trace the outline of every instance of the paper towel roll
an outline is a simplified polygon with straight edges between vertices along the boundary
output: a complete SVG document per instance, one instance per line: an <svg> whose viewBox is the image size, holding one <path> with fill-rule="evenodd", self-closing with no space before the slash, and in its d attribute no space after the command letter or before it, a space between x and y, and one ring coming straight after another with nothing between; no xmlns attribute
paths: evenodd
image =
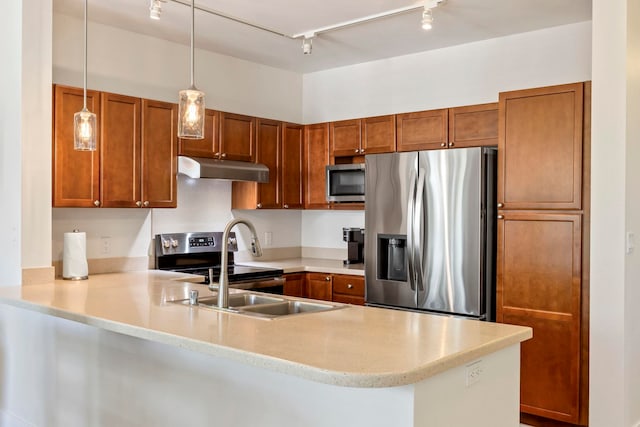
<svg viewBox="0 0 640 427"><path fill-rule="evenodd" d="M86 256L86 233L75 230L72 232L64 233L63 262L63 279L72 280L79 280L88 279L88 266Z"/></svg>

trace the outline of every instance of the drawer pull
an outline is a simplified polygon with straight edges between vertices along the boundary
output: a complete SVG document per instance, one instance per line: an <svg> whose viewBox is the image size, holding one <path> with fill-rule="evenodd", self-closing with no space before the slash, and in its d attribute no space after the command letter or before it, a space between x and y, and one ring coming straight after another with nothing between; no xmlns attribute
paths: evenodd
<svg viewBox="0 0 640 427"><path fill-rule="evenodd" d="M347 285L348 290L349 289L353 289L353 285L350 283L348 284Z"/></svg>

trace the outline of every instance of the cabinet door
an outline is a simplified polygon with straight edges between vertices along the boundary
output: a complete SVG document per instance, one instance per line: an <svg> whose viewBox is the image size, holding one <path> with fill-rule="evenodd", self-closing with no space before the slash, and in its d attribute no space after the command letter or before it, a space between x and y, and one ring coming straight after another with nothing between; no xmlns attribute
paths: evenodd
<svg viewBox="0 0 640 427"><path fill-rule="evenodd" d="M256 118L237 114L222 112L220 114L220 158L228 160L232 160L252 162L256 162L255 143L255 134Z"/></svg>
<svg viewBox="0 0 640 427"><path fill-rule="evenodd" d="M100 205L99 188L99 180L100 118L100 111L99 92L87 90L87 108L98 117L97 151L74 151L74 114L82 110L83 106L83 89L55 85L54 90L53 147L53 174L52 178L53 188L53 207L92 207Z"/></svg>
<svg viewBox="0 0 640 427"><path fill-rule="evenodd" d="M484 104L453 108L449 109L449 125L448 146L460 148L482 146L498 146L498 103Z"/></svg>
<svg viewBox="0 0 640 427"><path fill-rule="evenodd" d="M361 155L361 120L358 119L351 120L339 121L330 123L330 137L331 155L335 157L354 156Z"/></svg>
<svg viewBox="0 0 640 427"><path fill-rule="evenodd" d="M305 297L305 273L294 273L292 274L285 274L284 277L285 278L284 291L283 290L284 295L298 297Z"/></svg>
<svg viewBox="0 0 640 427"><path fill-rule="evenodd" d="M283 128L281 176L282 184L282 206L286 209L297 209L302 208L303 204L303 149L304 143L303 126L289 123L285 123Z"/></svg>
<svg viewBox="0 0 640 427"><path fill-rule="evenodd" d="M396 115L397 147L397 151L414 151L432 149L438 149L447 147L448 139L448 109L434 110L401 114Z"/></svg>
<svg viewBox="0 0 640 427"><path fill-rule="evenodd" d="M362 119L363 140L361 154L370 154L394 152L396 148L396 124L395 115L386 115L388 116L371 117Z"/></svg>
<svg viewBox="0 0 640 427"><path fill-rule="evenodd" d="M338 275L334 274L332 280L333 284L332 289L332 301L360 305L364 305L364 294L365 290L364 281L364 277L351 275Z"/></svg>
<svg viewBox="0 0 640 427"><path fill-rule="evenodd" d="M573 84L503 93L499 96L499 139L498 202L503 204L505 209L581 209L583 105L583 83Z"/></svg>
<svg viewBox="0 0 640 427"><path fill-rule="evenodd" d="M142 99L142 191L143 207L166 207L172 208L177 207L177 104Z"/></svg>
<svg viewBox="0 0 640 427"><path fill-rule="evenodd" d="M331 301L332 299L332 279L330 274L318 273L307 273L306 285L307 289L307 298Z"/></svg>
<svg viewBox="0 0 640 427"><path fill-rule="evenodd" d="M218 158L220 154L219 141L219 127L220 113L217 111L207 109L205 112L205 130L203 139L179 139L179 154L186 156L210 158Z"/></svg>
<svg viewBox="0 0 640 427"><path fill-rule="evenodd" d="M326 167L329 163L329 124L324 123L305 126L304 172L305 176L304 186L305 204L305 209L328 209L330 206L326 199Z"/></svg>
<svg viewBox="0 0 640 427"><path fill-rule="evenodd" d="M262 119L257 119L257 161L265 165L269 168L269 182L265 183L257 184L258 194L257 207L262 208L280 208L282 204L281 199L280 185L281 179L280 175L281 169L281 151L282 143L281 139L282 133L282 123L278 121Z"/></svg>
<svg viewBox="0 0 640 427"><path fill-rule="evenodd" d="M581 262L582 252L581 229L581 214L555 214L504 212L498 222L497 290L497 321L507 323L533 327L533 339L522 343L521 370L521 412L577 424L579 415L581 343Z"/></svg>
<svg viewBox="0 0 640 427"><path fill-rule="evenodd" d="M101 93L101 180L101 201L103 207L142 207L140 179L141 161L140 127L141 107L141 99L132 97L108 93Z"/></svg>

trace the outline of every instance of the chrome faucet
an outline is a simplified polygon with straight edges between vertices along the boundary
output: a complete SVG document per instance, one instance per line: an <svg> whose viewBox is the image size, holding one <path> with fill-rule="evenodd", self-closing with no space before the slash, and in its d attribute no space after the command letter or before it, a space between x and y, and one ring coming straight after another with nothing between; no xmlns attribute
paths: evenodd
<svg viewBox="0 0 640 427"><path fill-rule="evenodd" d="M262 256L262 250L253 224L247 220L238 218L230 221L225 227L222 238L221 269L219 277L218 289L218 308L228 308L229 293L228 268L228 242L231 229L237 224L243 224L247 226L251 233L251 245L250 250L253 256L259 257ZM209 284L209 289L215 290L214 282Z"/></svg>

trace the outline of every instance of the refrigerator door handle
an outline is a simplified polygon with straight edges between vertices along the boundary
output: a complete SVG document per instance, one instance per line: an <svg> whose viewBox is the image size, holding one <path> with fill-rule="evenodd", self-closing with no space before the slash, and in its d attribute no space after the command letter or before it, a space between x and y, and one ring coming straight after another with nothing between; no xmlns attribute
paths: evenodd
<svg viewBox="0 0 640 427"><path fill-rule="evenodd" d="M414 244L416 244L414 251L414 270L417 270L417 284L418 290L423 291L425 290L424 283L424 268L422 260L423 260L423 247L424 241L423 237L424 233L424 205L423 201L424 197L425 179L426 172L424 169L420 169L418 179L417 190L415 194L415 207L414 222L412 229L414 233L413 240Z"/></svg>
<svg viewBox="0 0 640 427"><path fill-rule="evenodd" d="M407 258L409 275L408 279L411 289L415 291L415 274L414 255L415 249L413 236L414 230L415 213L416 189L416 181L415 172L412 168L409 179L410 185L409 191L407 215L407 248L408 254Z"/></svg>

